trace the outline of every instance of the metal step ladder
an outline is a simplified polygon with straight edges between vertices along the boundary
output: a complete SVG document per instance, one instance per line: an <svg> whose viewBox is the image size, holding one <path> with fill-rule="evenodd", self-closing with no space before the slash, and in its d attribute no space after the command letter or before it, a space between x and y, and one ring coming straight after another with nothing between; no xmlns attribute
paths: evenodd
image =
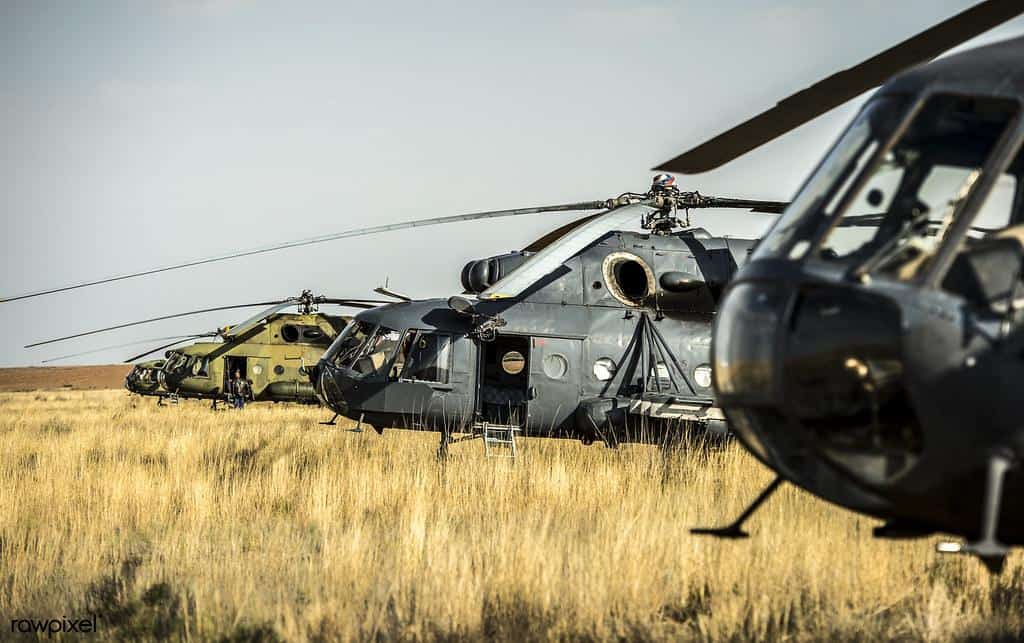
<svg viewBox="0 0 1024 643"><path fill-rule="evenodd" d="M475 424L474 432L479 431L483 439L486 457L492 457L515 458L517 454L516 433L522 429L517 425L494 424L484 421Z"/></svg>

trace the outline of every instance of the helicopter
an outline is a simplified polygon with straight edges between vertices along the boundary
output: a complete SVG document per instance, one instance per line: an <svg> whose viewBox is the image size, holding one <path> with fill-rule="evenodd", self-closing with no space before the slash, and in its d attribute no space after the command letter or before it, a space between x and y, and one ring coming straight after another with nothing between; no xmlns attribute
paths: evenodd
<svg viewBox="0 0 1024 643"><path fill-rule="evenodd" d="M753 240L715 238L674 215L698 207L750 207L760 212L780 213L788 204L719 199L676 189L672 177L662 174L647 193L613 198L605 211L568 224L521 251L470 262L461 273L466 297L398 303L361 313L309 373L323 402L337 413L374 427L395 426L439 430L442 456L457 431L507 445L515 434L576 438L588 443L660 442L695 428L721 435L728 429L710 387L709 334L722 289L758 242ZM1019 7L995 0L971 9L882 54L881 59L837 75L749 124L739 135L727 133L694 150L681 168L685 172L703 171L694 162L706 164L751 149L753 129L767 141L882 81L879 71L927 60L1021 11ZM623 232L621 227L639 220L646 233Z"/></svg>
<svg viewBox="0 0 1024 643"><path fill-rule="evenodd" d="M305 290L299 296L277 301L216 307L142 320L30 344L29 348L163 320L210 312L260 306L270 306L240 323L199 334L167 338L175 340L125 360L130 363L156 352L166 350L162 358L136 364L126 377L125 386L132 393L175 402L181 398L211 400L214 409L219 401L227 399L227 382L236 372L251 384L253 401L292 402L314 404L318 402L305 374L305 365L315 363L337 335L346 327L351 317L325 314L318 311L318 306L326 304L358 308L371 308L385 301L326 298ZM198 339L204 340L179 348L182 343ZM297 306L297 312L282 312L292 306Z"/></svg>
<svg viewBox="0 0 1024 643"><path fill-rule="evenodd" d="M778 475L729 526L691 531L730 539L747 537L742 525L786 481L827 501L885 521L873 531L878 538L917 538L943 532L964 540L938 543L938 552L975 555L993 573L1002 570L1011 546L1024 546L1024 433L1017 387L1024 374L1024 90L1024 38L1015 38L955 54L908 70L886 54L846 72L853 95L870 87L868 77L892 76L860 110L726 288L714 326L711 356L714 394L739 442ZM732 159L830 107L804 92L717 138L743 144L697 147L657 168L665 170L703 171ZM962 14L1006 19L1024 12L1020 2L985 2Z"/></svg>
<svg viewBox="0 0 1024 643"><path fill-rule="evenodd" d="M688 210L699 208L742 208L777 214L787 205L783 202L720 198L679 190L672 175L660 174L646 193L627 193L606 201L607 210L549 233L522 250L468 262L460 275L466 297L402 301L359 313L308 374L322 402L337 413L374 428L399 427L439 431L441 456L461 432L464 438L482 437L486 445L514 445L515 435L578 439L589 445L598 440L610 446L628 442L667 443L694 431L726 435L724 417L712 399L709 361L710 326L722 288L750 251L756 240L716 237L689 224ZM642 233L618 229L639 221Z"/></svg>

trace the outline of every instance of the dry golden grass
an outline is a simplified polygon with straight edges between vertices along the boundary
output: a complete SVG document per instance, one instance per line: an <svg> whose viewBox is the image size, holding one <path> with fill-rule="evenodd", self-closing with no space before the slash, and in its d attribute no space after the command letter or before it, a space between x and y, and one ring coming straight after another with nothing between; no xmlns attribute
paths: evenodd
<svg viewBox="0 0 1024 643"><path fill-rule="evenodd" d="M875 640L1019 639L1024 636L1024 563L1017 553L1001 577L990 578L973 559L938 557L928 542L883 543L870 539L871 521L831 507L791 488L783 489L750 524L751 540L723 542L689 536L687 527L720 523L735 514L771 476L735 446L712 454L665 454L653 447L606 448L545 440L525 440L517 462L484 459L479 443L459 444L445 467L434 461L435 435L400 431L360 434L316 424L326 414L314 408L265 405L215 413L199 402L164 408L114 392L0 394L0 638L10 637L10 618L97 615L103 638L282 639L704 639Z"/></svg>

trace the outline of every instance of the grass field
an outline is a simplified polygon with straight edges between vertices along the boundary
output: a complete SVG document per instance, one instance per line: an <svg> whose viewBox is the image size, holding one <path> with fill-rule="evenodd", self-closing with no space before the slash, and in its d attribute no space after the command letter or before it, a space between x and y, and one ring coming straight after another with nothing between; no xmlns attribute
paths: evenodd
<svg viewBox="0 0 1024 643"><path fill-rule="evenodd" d="M664 453L653 447L606 448L545 440L525 440L517 462L484 459L480 443L456 445L446 466L435 461L436 435L399 431L357 433L316 424L328 414L313 408L265 405L215 413L199 402L160 408L119 391L0 394L0 638L12 638L10 619L96 616L100 637L250 640L446 639L811 640L1017 640L1024 637L1024 557L1016 552L1001 577L991 577L972 559L936 556L931 541L877 542L869 537L874 522L831 507L789 487L780 491L750 523L751 540L723 542L689 536L686 528L730 519L771 476L737 447L709 453Z"/></svg>

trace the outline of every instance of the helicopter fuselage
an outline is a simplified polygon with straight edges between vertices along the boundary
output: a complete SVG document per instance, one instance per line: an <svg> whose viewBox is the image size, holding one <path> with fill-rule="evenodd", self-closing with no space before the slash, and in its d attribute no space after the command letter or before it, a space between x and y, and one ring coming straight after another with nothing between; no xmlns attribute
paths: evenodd
<svg viewBox="0 0 1024 643"><path fill-rule="evenodd" d="M281 313L271 317L265 322L225 342L198 342L183 348L168 350L163 359L139 363L126 377L126 388L135 393L148 396L220 400L227 397L227 384L236 372L251 383L253 401L316 403L317 399L304 368L315 364L346 323L346 318L321 314L303 314Z"/></svg>
<svg viewBox="0 0 1024 643"><path fill-rule="evenodd" d="M472 313L454 310L442 299L403 302L361 312L311 373L319 397L336 412L379 428L395 426L454 432L467 431L484 423L517 427L524 434L607 442L663 441L688 428L709 427L724 433L725 426L711 396L709 359L710 329L719 290L751 248L752 241L714 238L699 230L663 235L617 232L606 234L517 299L474 301Z"/></svg>

